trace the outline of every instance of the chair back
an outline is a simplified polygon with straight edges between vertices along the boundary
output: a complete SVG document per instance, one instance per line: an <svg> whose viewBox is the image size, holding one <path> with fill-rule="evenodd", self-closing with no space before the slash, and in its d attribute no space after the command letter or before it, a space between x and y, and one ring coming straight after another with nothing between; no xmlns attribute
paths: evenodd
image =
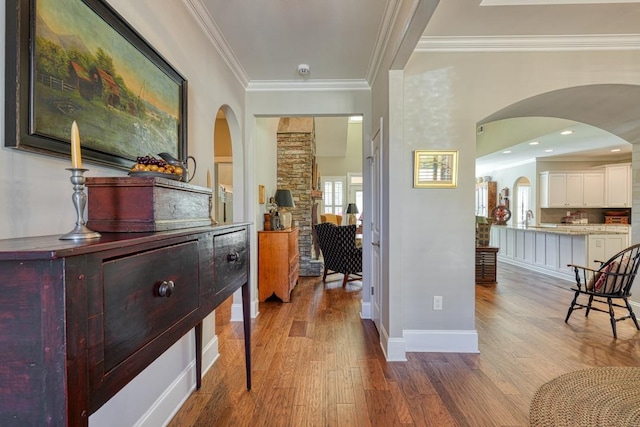
<svg viewBox="0 0 640 427"><path fill-rule="evenodd" d="M636 276L640 263L640 244L636 244L621 251L602 264L591 280L593 280L593 292L599 294L621 296L631 296L631 287ZM588 289L590 284L587 284Z"/></svg>
<svg viewBox="0 0 640 427"><path fill-rule="evenodd" d="M329 222L320 223L315 226L321 251L326 262L330 265L339 264L343 259L346 253L350 252L356 248L355 240L356 232L356 225L338 226Z"/></svg>

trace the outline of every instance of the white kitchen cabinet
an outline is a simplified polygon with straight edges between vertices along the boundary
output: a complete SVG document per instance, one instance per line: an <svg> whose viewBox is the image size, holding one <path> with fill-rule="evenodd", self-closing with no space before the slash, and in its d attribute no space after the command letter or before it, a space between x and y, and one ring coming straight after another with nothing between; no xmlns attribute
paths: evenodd
<svg viewBox="0 0 640 427"><path fill-rule="evenodd" d="M620 207L622 208L631 207L631 202L632 198L631 191L632 184L631 175L631 165L627 164L622 164L618 165L609 165L605 167L606 181L606 207Z"/></svg>
<svg viewBox="0 0 640 427"><path fill-rule="evenodd" d="M540 175L540 198L539 202L541 208L574 208L603 207L605 202L605 195L604 172L542 172Z"/></svg>
<svg viewBox="0 0 640 427"><path fill-rule="evenodd" d="M600 263L597 261L605 261L624 249L628 247L628 234L610 234L608 235L589 235L589 243L588 253L589 255L588 266L594 269L600 268Z"/></svg>
<svg viewBox="0 0 640 427"><path fill-rule="evenodd" d="M602 172L583 172L583 207L605 207L605 174Z"/></svg>

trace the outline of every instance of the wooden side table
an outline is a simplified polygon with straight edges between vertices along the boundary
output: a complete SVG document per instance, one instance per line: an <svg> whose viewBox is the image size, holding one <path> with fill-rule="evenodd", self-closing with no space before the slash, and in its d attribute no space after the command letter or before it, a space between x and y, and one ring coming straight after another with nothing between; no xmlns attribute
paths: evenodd
<svg viewBox="0 0 640 427"><path fill-rule="evenodd" d="M475 276L476 284L497 284L497 253L500 248L488 246L476 246L475 269Z"/></svg>

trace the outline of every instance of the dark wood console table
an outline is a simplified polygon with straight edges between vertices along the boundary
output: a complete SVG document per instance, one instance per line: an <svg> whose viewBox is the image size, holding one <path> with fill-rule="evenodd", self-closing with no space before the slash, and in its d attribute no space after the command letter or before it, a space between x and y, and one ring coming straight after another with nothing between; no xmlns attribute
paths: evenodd
<svg viewBox="0 0 640 427"><path fill-rule="evenodd" d="M202 320L238 289L242 288L247 386L251 389L249 283L249 229L247 223L211 227L202 227L156 233L103 233L99 240L88 242L61 241L55 236L0 240L0 426L87 426L89 417L161 354L195 327L197 388L201 386L202 346Z"/></svg>

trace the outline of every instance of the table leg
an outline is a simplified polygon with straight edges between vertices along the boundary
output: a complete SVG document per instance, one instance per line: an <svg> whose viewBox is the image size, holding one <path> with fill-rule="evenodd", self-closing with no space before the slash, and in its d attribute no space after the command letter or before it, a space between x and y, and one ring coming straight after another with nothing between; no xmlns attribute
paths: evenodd
<svg viewBox="0 0 640 427"><path fill-rule="evenodd" d="M249 282L247 282L242 287L243 316L244 328L245 354L246 375L247 383L247 390L251 390L251 339L250 296Z"/></svg>
<svg viewBox="0 0 640 427"><path fill-rule="evenodd" d="M202 379L202 337L203 329L201 320L195 327L196 366L196 388L198 391L201 387Z"/></svg>

